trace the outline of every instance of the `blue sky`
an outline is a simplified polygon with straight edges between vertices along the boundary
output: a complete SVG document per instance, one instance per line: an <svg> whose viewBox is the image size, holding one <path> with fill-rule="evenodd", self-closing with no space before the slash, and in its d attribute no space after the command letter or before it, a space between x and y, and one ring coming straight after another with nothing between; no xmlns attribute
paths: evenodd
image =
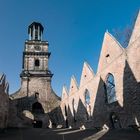
<svg viewBox="0 0 140 140"><path fill-rule="evenodd" d="M140 0L0 0L0 66L0 72L4 72L7 76L7 79L10 84L10 94L14 92L20 88L20 79L19 75L22 69L22 54L24 46L24 42L28 37L27 29L28 25L34 21L41 22L45 29L43 38L48 41L50 45L49 48L50 52L52 53L49 62L49 67L54 75L52 81L52 86L57 95L61 96L61 90L64 83L69 89L70 79L74 74L79 85L80 77L84 61L87 61L93 69L96 74L100 52L103 39L104 33L107 29L111 32L115 29L122 29L131 23L134 16L140 7Z"/></svg>

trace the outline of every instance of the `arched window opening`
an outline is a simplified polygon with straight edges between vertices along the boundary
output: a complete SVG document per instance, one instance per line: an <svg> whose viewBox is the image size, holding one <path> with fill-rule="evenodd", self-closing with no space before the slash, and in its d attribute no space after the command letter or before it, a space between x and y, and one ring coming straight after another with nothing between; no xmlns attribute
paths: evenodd
<svg viewBox="0 0 140 140"><path fill-rule="evenodd" d="M69 127L68 120L68 116L66 104L64 109L65 111L65 116L66 118L65 123L67 129Z"/></svg>
<svg viewBox="0 0 140 140"><path fill-rule="evenodd" d="M85 93L85 98L86 112L86 119L89 120L91 116L91 112L90 99L90 94L88 90L86 88Z"/></svg>
<svg viewBox="0 0 140 140"><path fill-rule="evenodd" d="M106 99L108 103L112 103L116 101L117 101L116 96L115 85L114 76L113 75L109 73L107 76L106 83L105 81L105 86L106 98L108 99Z"/></svg>
<svg viewBox="0 0 140 140"><path fill-rule="evenodd" d="M36 59L35 62L35 67L39 67L40 66L40 62L39 59Z"/></svg>
<svg viewBox="0 0 140 140"><path fill-rule="evenodd" d="M67 118L67 109L65 105L65 115Z"/></svg>
<svg viewBox="0 0 140 140"><path fill-rule="evenodd" d="M35 94L35 98L38 99L39 97L39 93L36 92Z"/></svg>
<svg viewBox="0 0 140 140"><path fill-rule="evenodd" d="M86 88L85 93L85 104L88 105L90 104L90 95L88 90Z"/></svg>
<svg viewBox="0 0 140 140"><path fill-rule="evenodd" d="M76 120L76 107L75 100L73 98L72 103L73 113L74 123Z"/></svg>
<svg viewBox="0 0 140 140"><path fill-rule="evenodd" d="M43 114L44 112L44 110L42 106L39 102L35 102L32 106L32 112L36 114Z"/></svg>
<svg viewBox="0 0 140 140"><path fill-rule="evenodd" d="M72 107L74 111L74 98L72 101Z"/></svg>

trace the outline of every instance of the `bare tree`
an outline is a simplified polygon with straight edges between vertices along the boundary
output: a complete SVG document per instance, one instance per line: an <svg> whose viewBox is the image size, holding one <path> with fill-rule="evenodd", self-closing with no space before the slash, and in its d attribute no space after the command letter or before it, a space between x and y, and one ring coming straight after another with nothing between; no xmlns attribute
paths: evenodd
<svg viewBox="0 0 140 140"><path fill-rule="evenodd" d="M124 29L119 29L121 28L115 29L113 29L113 32L114 36L125 49L128 45L132 32L132 27L127 25Z"/></svg>
<svg viewBox="0 0 140 140"><path fill-rule="evenodd" d="M113 29L112 31L114 36L125 49L127 47L132 33L133 29L137 16L137 14L135 13L131 21L131 24L126 26L124 29L119 28L117 29Z"/></svg>

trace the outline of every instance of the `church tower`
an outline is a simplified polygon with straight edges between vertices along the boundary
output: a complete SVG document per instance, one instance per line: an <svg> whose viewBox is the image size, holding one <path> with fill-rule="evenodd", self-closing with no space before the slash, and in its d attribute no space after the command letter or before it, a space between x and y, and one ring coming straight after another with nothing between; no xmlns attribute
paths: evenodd
<svg viewBox="0 0 140 140"><path fill-rule="evenodd" d="M44 27L41 24L37 22L33 22L28 28L29 39L25 41L24 51L23 52L22 71L20 75L21 79L21 86L19 90L15 93L11 95L12 99L16 99L18 101L17 104L17 110L18 114L22 114L23 111L26 110L30 111L33 114L38 114L44 112L45 114L53 110L57 107L58 107L60 103L60 99L54 92L51 86L51 80L53 75L50 70L49 71L48 64L49 58L51 53L47 50L49 45L48 41L43 41L42 39Z"/></svg>
<svg viewBox="0 0 140 140"><path fill-rule="evenodd" d="M24 92L25 95L29 97L32 96L36 96L40 97L41 100L49 100L52 91L51 86L51 79L53 75L49 69L48 66L48 61L51 53L48 50L48 45L49 47L48 41L43 41L42 38L44 28L43 27L40 23L34 22L28 27L29 40L25 41L25 46L23 54L23 64L22 69L23 67L22 73L20 74L22 85L22 87L21 87Z"/></svg>
<svg viewBox="0 0 140 140"><path fill-rule="evenodd" d="M53 75L49 69L48 66L48 61L51 53L48 51L48 47L49 45L48 41L43 41L42 38L44 28L43 27L40 23L34 22L33 22L28 28L29 39L25 41L25 46L23 54L23 64L22 69L23 67L22 73L20 74L22 85L21 90L23 90L25 96L26 95L28 97L32 96L37 97L41 100L47 101L48 100L51 98L52 91L51 86L51 79Z"/></svg>

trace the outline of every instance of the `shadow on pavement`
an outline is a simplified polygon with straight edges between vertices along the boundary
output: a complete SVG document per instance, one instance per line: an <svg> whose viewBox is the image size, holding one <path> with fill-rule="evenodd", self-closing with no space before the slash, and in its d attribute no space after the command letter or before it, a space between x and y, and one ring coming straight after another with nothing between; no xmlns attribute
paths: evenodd
<svg viewBox="0 0 140 140"><path fill-rule="evenodd" d="M7 131L3 133L0 133L0 140L98 140L125 140L123 139L132 140L139 140L140 138L140 132L130 129L121 129L119 130L115 129L107 131L108 130L98 130L98 131L94 129L78 130L80 129L50 129L32 128L25 128L20 129L16 128L17 129L7 129Z"/></svg>

